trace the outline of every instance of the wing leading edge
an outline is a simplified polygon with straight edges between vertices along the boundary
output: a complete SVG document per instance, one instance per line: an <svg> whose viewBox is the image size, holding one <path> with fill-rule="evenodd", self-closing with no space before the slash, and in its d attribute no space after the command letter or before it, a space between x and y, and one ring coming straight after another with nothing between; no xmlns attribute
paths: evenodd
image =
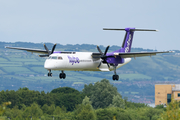
<svg viewBox="0 0 180 120"><path fill-rule="evenodd" d="M111 57L120 56L122 58L131 58L140 57L149 56L153 56L157 54L166 53L171 53L175 51L163 51L161 52L138 52L124 53L117 52L109 53L110 54L106 57ZM93 58L95 59L100 58L100 54L98 53L93 53L92 55L92 59Z"/></svg>
<svg viewBox="0 0 180 120"><path fill-rule="evenodd" d="M164 53L171 53L174 51L163 51L161 52L138 52L126 53L114 53L115 57L116 55L117 54L121 57L124 58L140 57L147 56L153 56L157 54Z"/></svg>
<svg viewBox="0 0 180 120"><path fill-rule="evenodd" d="M28 48L14 47L7 47L6 45L5 49L6 48L12 49L23 50L34 53L47 54L49 53L45 50L37 49Z"/></svg>

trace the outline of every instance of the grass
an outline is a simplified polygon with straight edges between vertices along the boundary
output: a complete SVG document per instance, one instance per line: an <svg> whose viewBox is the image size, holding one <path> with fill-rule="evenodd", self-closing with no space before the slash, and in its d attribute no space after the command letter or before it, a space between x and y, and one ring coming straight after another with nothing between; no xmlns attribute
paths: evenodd
<svg viewBox="0 0 180 120"><path fill-rule="evenodd" d="M136 79L151 79L151 77L141 74L120 74L119 77L121 79L127 79L131 80Z"/></svg>
<svg viewBox="0 0 180 120"><path fill-rule="evenodd" d="M1 70L0 69L0 74L7 74Z"/></svg>
<svg viewBox="0 0 180 120"><path fill-rule="evenodd" d="M47 71L48 70L44 69L44 67L31 67L32 70L39 73L47 73Z"/></svg>
<svg viewBox="0 0 180 120"><path fill-rule="evenodd" d="M4 66L8 67L12 67L23 66L19 64L0 64L0 67L6 67Z"/></svg>
<svg viewBox="0 0 180 120"><path fill-rule="evenodd" d="M139 94L139 92L131 92L131 94Z"/></svg>
<svg viewBox="0 0 180 120"><path fill-rule="evenodd" d="M151 77L141 74L119 74L119 79L127 80L126 79L132 80L136 79L141 80L147 79L151 79ZM108 74L107 76L111 77L113 74Z"/></svg>
<svg viewBox="0 0 180 120"><path fill-rule="evenodd" d="M0 62L4 62L9 60L2 58L1 59L0 57Z"/></svg>
<svg viewBox="0 0 180 120"><path fill-rule="evenodd" d="M125 94L129 94L129 92L127 91L125 92L123 93Z"/></svg>
<svg viewBox="0 0 180 120"><path fill-rule="evenodd" d="M11 67L13 66L9 67L10 66L6 67L2 67L5 71L9 73L14 72L12 73L21 74L19 73L24 74L28 74L26 73L31 74L35 74L28 69L24 67L19 67L15 66Z"/></svg>
<svg viewBox="0 0 180 120"><path fill-rule="evenodd" d="M72 84L84 84L84 82L75 82Z"/></svg>
<svg viewBox="0 0 180 120"><path fill-rule="evenodd" d="M23 62L29 62L27 61L35 62L38 60L34 59L29 59L17 58L9 58L10 61L14 61Z"/></svg>

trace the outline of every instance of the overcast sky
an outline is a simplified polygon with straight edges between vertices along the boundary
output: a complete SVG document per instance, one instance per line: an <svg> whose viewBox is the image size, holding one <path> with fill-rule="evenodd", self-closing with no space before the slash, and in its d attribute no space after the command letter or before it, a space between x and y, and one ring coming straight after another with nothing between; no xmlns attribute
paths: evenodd
<svg viewBox="0 0 180 120"><path fill-rule="evenodd" d="M180 23L180 0L28 0L0 0L0 41L11 42L15 42L19 41L26 42L33 42L38 43L45 42L65 44L84 44L105 45L103 46L112 45L116 45L121 46L124 37L125 31L103 31L102 28L123 28L130 27L150 29L158 29L160 32L135 32L133 43L132 47L138 47L147 49L168 50L180 50L180 37L179 39L180 26L179 21Z"/></svg>

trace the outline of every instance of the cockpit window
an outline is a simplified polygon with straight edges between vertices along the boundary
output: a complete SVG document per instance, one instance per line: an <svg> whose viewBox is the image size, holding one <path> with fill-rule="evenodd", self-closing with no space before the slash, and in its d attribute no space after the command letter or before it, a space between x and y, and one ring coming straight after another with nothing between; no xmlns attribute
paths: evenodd
<svg viewBox="0 0 180 120"><path fill-rule="evenodd" d="M57 57L56 56L52 56L51 60L52 59L57 59Z"/></svg>
<svg viewBox="0 0 180 120"><path fill-rule="evenodd" d="M62 60L63 58L59 56L58 59L58 60Z"/></svg>
<svg viewBox="0 0 180 120"><path fill-rule="evenodd" d="M59 57L55 56L49 56L48 59L55 59L53 60L57 59L61 59ZM61 58L62 60L62 57Z"/></svg>

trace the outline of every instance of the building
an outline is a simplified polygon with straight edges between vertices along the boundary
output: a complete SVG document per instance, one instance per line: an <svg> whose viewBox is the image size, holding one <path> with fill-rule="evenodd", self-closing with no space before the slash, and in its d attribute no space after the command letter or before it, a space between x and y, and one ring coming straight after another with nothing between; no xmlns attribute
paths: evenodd
<svg viewBox="0 0 180 120"><path fill-rule="evenodd" d="M180 101L180 84L155 84L155 106L158 105L162 104L165 105L166 105L171 102L171 98L175 98L173 99Z"/></svg>

